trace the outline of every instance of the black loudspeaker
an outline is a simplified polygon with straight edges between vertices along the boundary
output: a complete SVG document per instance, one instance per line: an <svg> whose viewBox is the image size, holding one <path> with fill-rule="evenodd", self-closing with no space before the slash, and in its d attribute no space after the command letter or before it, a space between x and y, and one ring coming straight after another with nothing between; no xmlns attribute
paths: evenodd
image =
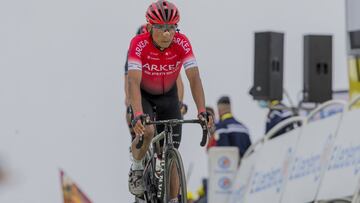
<svg viewBox="0 0 360 203"><path fill-rule="evenodd" d="M283 94L283 63L284 41L284 34L275 32L256 32L255 35L255 43L254 66L254 84L250 91L250 95L251 94L255 100L277 100L281 101Z"/></svg>
<svg viewBox="0 0 360 203"><path fill-rule="evenodd" d="M360 30L356 30L358 31L351 31L349 32L350 48L353 49L360 49Z"/></svg>
<svg viewBox="0 0 360 203"><path fill-rule="evenodd" d="M320 103L332 99L332 36L326 35L305 35L304 38L304 95L303 102L309 102Z"/></svg>

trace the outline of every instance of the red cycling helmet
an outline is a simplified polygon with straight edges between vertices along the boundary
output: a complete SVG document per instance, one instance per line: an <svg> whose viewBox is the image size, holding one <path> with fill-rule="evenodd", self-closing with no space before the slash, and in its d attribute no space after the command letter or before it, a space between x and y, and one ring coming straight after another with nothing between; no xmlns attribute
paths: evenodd
<svg viewBox="0 0 360 203"><path fill-rule="evenodd" d="M153 24L176 24L178 23L180 19L180 15L178 10L176 6L173 4L165 0L159 0L156 2L151 4L148 9L146 13L146 18L148 23Z"/></svg>

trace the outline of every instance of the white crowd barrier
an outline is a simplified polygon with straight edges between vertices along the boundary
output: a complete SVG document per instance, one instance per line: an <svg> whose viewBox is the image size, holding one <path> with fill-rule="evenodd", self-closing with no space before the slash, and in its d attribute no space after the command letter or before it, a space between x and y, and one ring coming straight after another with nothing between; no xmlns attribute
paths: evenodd
<svg viewBox="0 0 360 203"><path fill-rule="evenodd" d="M353 202L357 202L359 197L360 183L360 136L358 132L360 121L360 110L356 109L350 110L352 104L357 102L360 98L348 104L342 101L335 100L327 102L320 106L309 114L308 118L298 117L288 119L280 123L276 126L261 140L251 146L245 154L236 175L235 181L231 190L231 194L227 199L229 203L258 203L263 202L302 203L316 201L320 202L322 201L346 198L353 196ZM296 122L303 122L302 126L275 138L271 139L274 134L290 123ZM314 119L318 113L333 106L343 111L321 119Z"/></svg>
<svg viewBox="0 0 360 203"><path fill-rule="evenodd" d="M253 143L244 155L241 161L240 167L236 174L234 183L231 192L232 192L229 199L229 203L244 202L245 202L245 194L249 184L251 176L254 171L255 164L257 159L259 149L263 145L264 139L261 139L255 143Z"/></svg>
<svg viewBox="0 0 360 203"><path fill-rule="evenodd" d="M295 130L294 130L286 136L281 136L272 140L268 140L278 131L270 131L265 137L264 145L259 150L255 165L253 168L253 172L249 182L249 184L245 194L245 202L279 202L284 185L287 172L287 166L294 151L298 137L300 133L300 128ZM289 124L296 122L303 122L304 119L299 117L294 117L282 123L282 126L286 126Z"/></svg>
<svg viewBox="0 0 360 203"><path fill-rule="evenodd" d="M248 188L245 194L245 202L279 202L283 189L285 185L286 178L288 171L287 169L296 145L296 141L298 138L300 131L301 130L297 129L293 131L287 136L275 138L275 139L264 144L260 151L255 165L254 170L250 179Z"/></svg>
<svg viewBox="0 0 360 203"><path fill-rule="evenodd" d="M360 203L360 181L359 181L355 190L353 197L351 199L353 200L350 202L355 203Z"/></svg>
<svg viewBox="0 0 360 203"><path fill-rule="evenodd" d="M360 122L360 115L358 110L354 111L348 111L344 117L334 144L334 145L328 165L326 169L320 190L317 198L321 200L326 199L331 199L339 197L351 196L355 191L359 183L360 177L360 136L358 131Z"/></svg>
<svg viewBox="0 0 360 203"><path fill-rule="evenodd" d="M331 101L322 105L311 113L307 119L307 124L302 127L302 133L297 143L296 152L292 160L291 166L289 169L289 175L287 178L287 183L283 197L282 202L291 202L298 203L309 202L315 199L316 194L319 187L324 169L329 158L329 154L331 150L341 118L342 114L337 114L325 119L310 122L315 114L330 105L339 103L338 101ZM347 103L340 103L345 109Z"/></svg>

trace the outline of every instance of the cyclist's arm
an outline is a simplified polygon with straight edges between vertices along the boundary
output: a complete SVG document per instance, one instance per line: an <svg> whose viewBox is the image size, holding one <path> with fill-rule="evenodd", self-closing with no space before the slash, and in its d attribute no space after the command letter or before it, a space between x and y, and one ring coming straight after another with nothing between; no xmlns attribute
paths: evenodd
<svg viewBox="0 0 360 203"><path fill-rule="evenodd" d="M186 74L189 81L192 94L192 95L197 107L198 112L205 111L205 98L202 83L200 77L199 71L197 67L194 67L186 69Z"/></svg>
<svg viewBox="0 0 360 203"><path fill-rule="evenodd" d="M184 94L184 87L183 82L181 76L181 75L180 73L176 81L177 88L179 100L181 102L183 102Z"/></svg>
<svg viewBox="0 0 360 203"><path fill-rule="evenodd" d="M125 100L125 104L127 108L130 104L129 95L128 75L126 75L128 74L124 75L124 84Z"/></svg>
<svg viewBox="0 0 360 203"><path fill-rule="evenodd" d="M141 97L140 86L142 75L142 71L138 70L129 70L128 73L128 87L130 103L133 109L134 114L138 113L142 113L143 111L141 101Z"/></svg>
<svg viewBox="0 0 360 203"><path fill-rule="evenodd" d="M128 60L126 57L126 60L124 68L125 68L124 73L125 71L124 78L124 84L125 100L125 104L127 108L130 104L129 97L128 82Z"/></svg>

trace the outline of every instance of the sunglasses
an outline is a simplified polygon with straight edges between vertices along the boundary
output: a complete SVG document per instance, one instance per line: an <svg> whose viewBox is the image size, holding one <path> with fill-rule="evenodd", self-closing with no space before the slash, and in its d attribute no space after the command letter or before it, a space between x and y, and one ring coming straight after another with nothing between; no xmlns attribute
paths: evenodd
<svg viewBox="0 0 360 203"><path fill-rule="evenodd" d="M175 31L177 29L177 25L173 24L153 24L153 26L152 24L153 28L163 31L163 32L168 31Z"/></svg>

